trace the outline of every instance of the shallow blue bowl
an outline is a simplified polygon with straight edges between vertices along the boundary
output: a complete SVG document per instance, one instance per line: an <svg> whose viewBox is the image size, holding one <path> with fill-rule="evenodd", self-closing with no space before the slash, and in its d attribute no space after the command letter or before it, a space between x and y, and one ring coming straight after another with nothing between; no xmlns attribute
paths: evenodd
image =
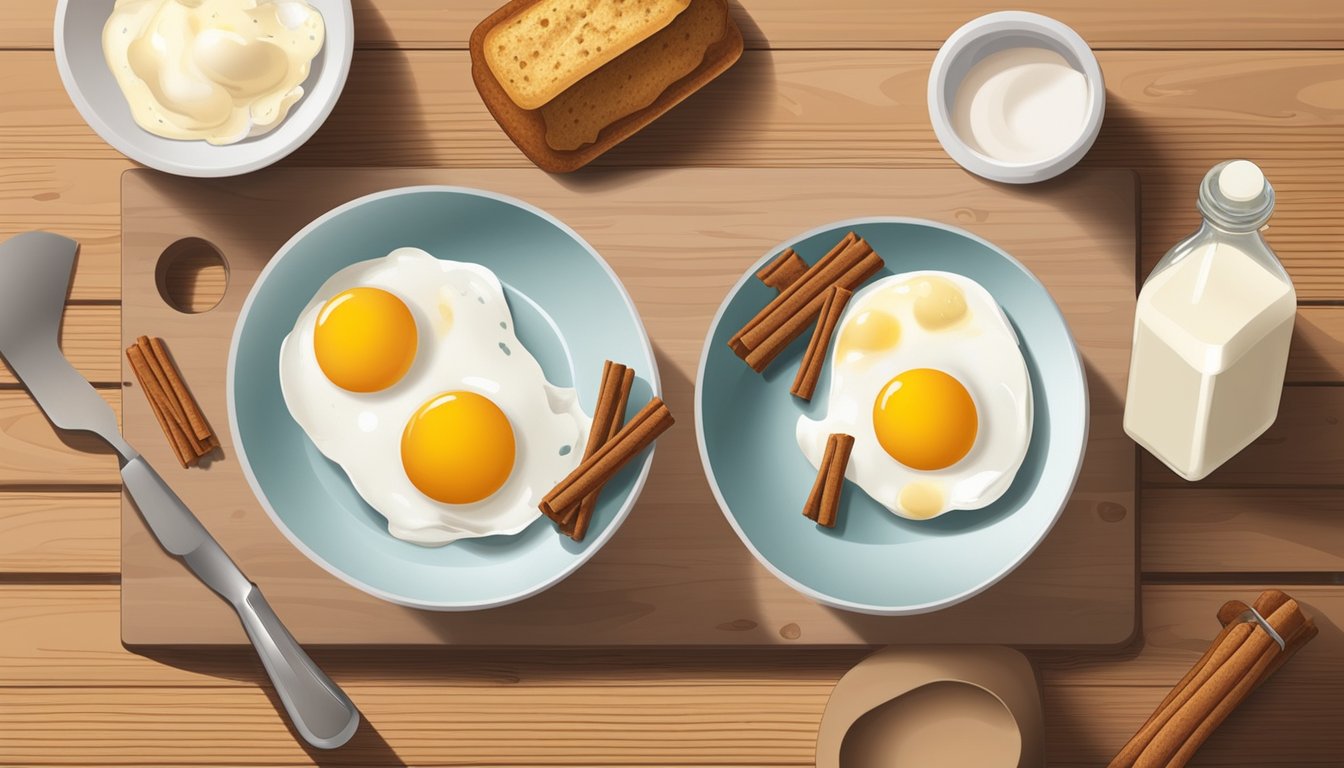
<svg viewBox="0 0 1344 768"><path fill-rule="evenodd" d="M241 311L232 341L228 371L228 408L235 449L254 493L281 531L314 562L357 588L397 604L441 610L482 609L521 600L556 584L590 557L608 540L632 508L648 473L653 449L626 467L605 488L586 539L578 544L558 534L544 517L517 535L464 540L440 548L427 548L392 538L382 517L358 496L342 470L319 452L288 413L280 391L278 367L280 344L320 286L335 272L355 262L380 257L400 246L417 246L442 259L480 263L494 271L504 284L518 335L553 384L576 387L585 411L593 411L605 358L632 366L637 376L630 398L630 415L661 389L653 352L631 299L607 263L575 232L547 213L517 200L478 190L448 187L411 187L367 195L323 215L291 238L262 271Z"/></svg>
<svg viewBox="0 0 1344 768"><path fill-rule="evenodd" d="M962 230L929 221L898 218L873 218L838 222L779 245L748 270L723 303L711 327L696 379L696 425L701 457L716 498L732 526L760 562L793 588L827 605L864 613L902 615L930 612L963 601L994 584L1023 562L1045 537L1062 512L1081 468L1088 423L1088 401L1083 367L1065 320L1046 289L1028 269L992 244ZM811 264L852 229L865 238L887 263L875 279L899 272L934 269L962 274L983 284L999 302L1019 335L1034 391L1034 425L1026 459L1008 493L984 510L950 512L931 521L919 522L896 517L852 484L846 484L837 527L822 529L800 513L817 473L797 448L794 429L801 413L815 417L825 411L829 392L829 365L810 404L792 397L789 391L808 338L805 333L760 376L731 352L727 340L776 294L753 274L784 248L792 247Z"/></svg>

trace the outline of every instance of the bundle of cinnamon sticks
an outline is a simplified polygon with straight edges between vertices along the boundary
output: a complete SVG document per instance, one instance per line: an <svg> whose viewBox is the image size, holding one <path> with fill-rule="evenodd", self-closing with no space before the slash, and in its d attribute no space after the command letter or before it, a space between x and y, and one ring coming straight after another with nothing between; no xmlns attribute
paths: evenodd
<svg viewBox="0 0 1344 768"><path fill-rule="evenodd" d="M180 372L169 355L162 339L140 336L134 344L125 350L135 375L161 428L167 437L176 457L183 468L195 465L199 460L219 447L220 443L200 407L185 384Z"/></svg>
<svg viewBox="0 0 1344 768"><path fill-rule="evenodd" d="M1203 656L1174 688L1135 735L1109 764L1109 768L1179 768L1184 767L1211 734L1245 698L1318 633L1313 620L1303 614L1297 601L1277 589L1261 593L1253 606L1258 617L1241 601L1228 601L1217 613L1223 629ZM1277 639L1258 622L1260 617L1278 635Z"/></svg>
<svg viewBox="0 0 1344 768"><path fill-rule="evenodd" d="M820 317L832 286L854 291L884 266L883 260L864 239L851 231L812 267L804 267L802 260L790 249L758 272L756 278L781 292L729 340L729 347L755 371L761 372Z"/></svg>

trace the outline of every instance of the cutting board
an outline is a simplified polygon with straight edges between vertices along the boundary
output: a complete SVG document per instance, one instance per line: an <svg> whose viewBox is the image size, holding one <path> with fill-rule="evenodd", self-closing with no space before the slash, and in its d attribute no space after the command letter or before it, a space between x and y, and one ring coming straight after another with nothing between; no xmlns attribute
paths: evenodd
<svg viewBox="0 0 1344 768"><path fill-rule="evenodd" d="M348 586L309 561L284 538L253 498L226 434L221 456L206 468L180 469L130 371L123 364L123 428L268 598L298 639L306 645L862 645L904 643L992 643L1019 646L1115 646L1129 641L1136 628L1135 449L1122 432L1122 399L1130 348L1136 273L1136 181L1129 171L1085 170L1030 188L995 185L956 170L792 169L696 169L608 169L562 178L531 169L274 169L231 180L193 180L136 170L123 175L123 341L145 334L163 337L217 431L227 433L226 364L234 321L258 273L284 242L317 215L360 195L397 186L436 184L473 186L511 195L546 209L570 225L607 259L633 296L656 350L667 402L680 421L660 442L651 477L625 525L589 563L551 590L512 606L474 613L435 613L388 604ZM837 219L880 215L921 217L961 226L996 243L1035 271L1062 307L1085 359L1091 400L1091 429L1085 465L1072 500L1040 549L1002 582L966 603L917 617L875 617L828 609L794 592L759 565L731 530L711 495L695 448L693 386L703 339L722 297L748 266L783 239ZM128 645L220 645L246 642L232 611L159 548L128 502L123 502L122 635ZM155 281L158 261L173 243L193 236L215 245L227 263L228 287L215 309L185 315L165 302Z"/></svg>

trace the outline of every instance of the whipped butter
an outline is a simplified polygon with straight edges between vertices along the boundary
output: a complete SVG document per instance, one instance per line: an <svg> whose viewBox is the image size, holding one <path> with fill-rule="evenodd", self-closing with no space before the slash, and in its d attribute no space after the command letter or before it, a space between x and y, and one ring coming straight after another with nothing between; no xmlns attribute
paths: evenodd
<svg viewBox="0 0 1344 768"><path fill-rule="evenodd" d="M170 139L203 140L220 146L274 130L304 94L302 84L308 77L311 63L323 46L325 29L322 15L305 0L118 0L103 32L103 51L108 64L139 126L153 134Z"/></svg>

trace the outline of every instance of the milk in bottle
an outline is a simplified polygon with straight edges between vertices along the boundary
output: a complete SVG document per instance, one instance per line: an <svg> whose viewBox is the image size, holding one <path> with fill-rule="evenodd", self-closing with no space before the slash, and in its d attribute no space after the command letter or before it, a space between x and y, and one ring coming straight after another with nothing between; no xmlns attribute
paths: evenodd
<svg viewBox="0 0 1344 768"><path fill-rule="evenodd" d="M1204 219L1198 231L1174 247L1155 268L1141 290L1138 300L1124 419L1125 432L1187 481L1202 479L1264 432L1274 422L1279 404L1296 307L1295 291L1287 274L1259 233L1275 205L1273 191L1258 167L1245 159L1215 165L1201 184L1198 205Z"/></svg>

